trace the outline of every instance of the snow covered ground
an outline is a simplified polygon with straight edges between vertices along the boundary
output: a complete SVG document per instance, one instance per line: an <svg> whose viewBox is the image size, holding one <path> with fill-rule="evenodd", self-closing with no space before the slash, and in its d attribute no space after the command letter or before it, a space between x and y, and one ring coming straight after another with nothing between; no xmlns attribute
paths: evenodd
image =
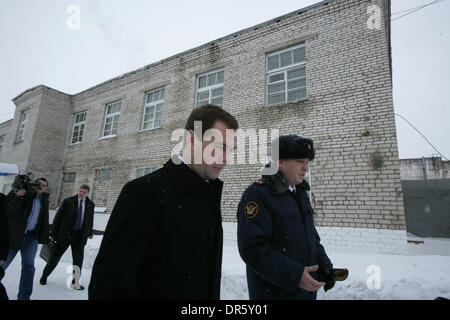
<svg viewBox="0 0 450 320"><path fill-rule="evenodd" d="M420 238L408 234L408 239L425 241L423 244L408 243L408 255L355 254L336 252L327 252L335 267L349 268L349 278L343 282L337 282L334 288L326 293L321 288L318 293L318 300L335 299L393 299L400 300L417 299L430 300L440 296L450 298L450 239ZM35 264L36 270L32 299L43 300L82 300L87 299L87 289L93 264L101 242L102 236L96 236L86 245L84 264L82 272L81 283L87 288L83 291L70 290L65 286L70 273L72 259L70 249L65 254L52 274L48 279L48 285L40 286L39 281L45 263L37 254ZM245 266L240 257L237 249L235 232L237 224L231 223L224 223L224 242L221 299L234 300L248 299L245 271ZM20 277L21 259L19 253L7 270L5 277L2 281L6 288L10 299L16 299ZM96 214L94 226L98 230L104 230L108 216L104 214Z"/></svg>

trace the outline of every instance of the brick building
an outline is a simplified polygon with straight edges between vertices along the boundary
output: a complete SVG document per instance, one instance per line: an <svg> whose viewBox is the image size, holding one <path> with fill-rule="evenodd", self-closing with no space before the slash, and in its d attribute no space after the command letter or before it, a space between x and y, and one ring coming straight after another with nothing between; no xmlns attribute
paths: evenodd
<svg viewBox="0 0 450 320"><path fill-rule="evenodd" d="M404 252L406 248L405 216L403 207L392 93L392 76L390 42L390 0L335 0L324 1L224 37L122 75L73 95L63 93L42 85L27 90L12 100L16 106L14 118L0 126L0 136L4 139L0 155L0 162L17 163L22 171L29 171L49 177L52 207L56 207L63 198L75 193L77 186L86 182L92 187L91 194L97 205L111 210L123 185L134 178L161 167L168 158L175 143L171 141L171 134L176 128L181 128L193 107L208 102L219 105L236 116L242 129L278 129L281 134L294 133L314 139L317 157L311 164L310 177L312 203L317 214L315 219L324 242L334 248L383 252ZM225 181L222 209L224 221L235 221L236 209L243 190L259 176L260 164L234 164L226 168L220 177Z"/></svg>

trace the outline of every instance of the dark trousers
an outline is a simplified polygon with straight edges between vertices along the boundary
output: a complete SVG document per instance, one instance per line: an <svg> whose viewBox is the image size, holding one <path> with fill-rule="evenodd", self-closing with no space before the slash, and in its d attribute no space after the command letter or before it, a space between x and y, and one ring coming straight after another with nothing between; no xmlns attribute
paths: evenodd
<svg viewBox="0 0 450 320"><path fill-rule="evenodd" d="M35 270L34 262L38 246L38 241L34 231L27 231L24 237L23 241L19 250L10 249L8 255L7 259L1 266L4 270L8 267L15 257L20 249L22 261L21 275L19 285L19 290L17 298L19 300L29 300L33 290L33 282Z"/></svg>
<svg viewBox="0 0 450 320"><path fill-rule="evenodd" d="M70 245L72 253L73 265L78 267L81 275L81 271L84 257L84 249L85 245L81 238L80 232L72 231L70 237L67 241L61 242L57 242L55 246L55 250L50 258L50 260L45 267L43 271L43 277L47 278L52 272L55 268L63 255Z"/></svg>

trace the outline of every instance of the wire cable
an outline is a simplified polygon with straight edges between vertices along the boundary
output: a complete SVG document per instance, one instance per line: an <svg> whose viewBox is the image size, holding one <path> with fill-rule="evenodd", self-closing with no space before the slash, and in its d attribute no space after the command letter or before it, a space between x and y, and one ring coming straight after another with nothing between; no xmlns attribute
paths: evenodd
<svg viewBox="0 0 450 320"><path fill-rule="evenodd" d="M405 118L402 116L396 113L393 113L397 116L401 118L405 121L412 127L426 140L441 157L448 161L448 158L447 158L439 152L429 140L413 125Z"/></svg>
<svg viewBox="0 0 450 320"><path fill-rule="evenodd" d="M397 17L391 19L391 21L394 21L406 16L422 9L424 9L424 8L437 3L440 2L445 1L443 0L436 0L432 2L415 8L403 10L393 14L391 14L391 18L394 14L397 14L409 11L409 12Z"/></svg>

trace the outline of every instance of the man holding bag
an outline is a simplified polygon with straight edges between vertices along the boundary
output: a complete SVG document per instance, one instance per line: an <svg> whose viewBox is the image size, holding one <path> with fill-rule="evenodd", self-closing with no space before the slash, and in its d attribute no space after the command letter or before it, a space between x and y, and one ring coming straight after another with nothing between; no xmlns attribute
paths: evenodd
<svg viewBox="0 0 450 320"><path fill-rule="evenodd" d="M48 277L52 272L69 246L71 247L74 268L79 268L74 270L75 275L72 284L74 289L79 290L85 289L79 283L84 255L84 249L88 238L93 239L93 221L95 204L88 197L90 189L88 185L82 185L75 196L66 198L58 210L55 216L51 233L51 238L55 243L55 247L53 253L44 269L39 283L46 286Z"/></svg>

